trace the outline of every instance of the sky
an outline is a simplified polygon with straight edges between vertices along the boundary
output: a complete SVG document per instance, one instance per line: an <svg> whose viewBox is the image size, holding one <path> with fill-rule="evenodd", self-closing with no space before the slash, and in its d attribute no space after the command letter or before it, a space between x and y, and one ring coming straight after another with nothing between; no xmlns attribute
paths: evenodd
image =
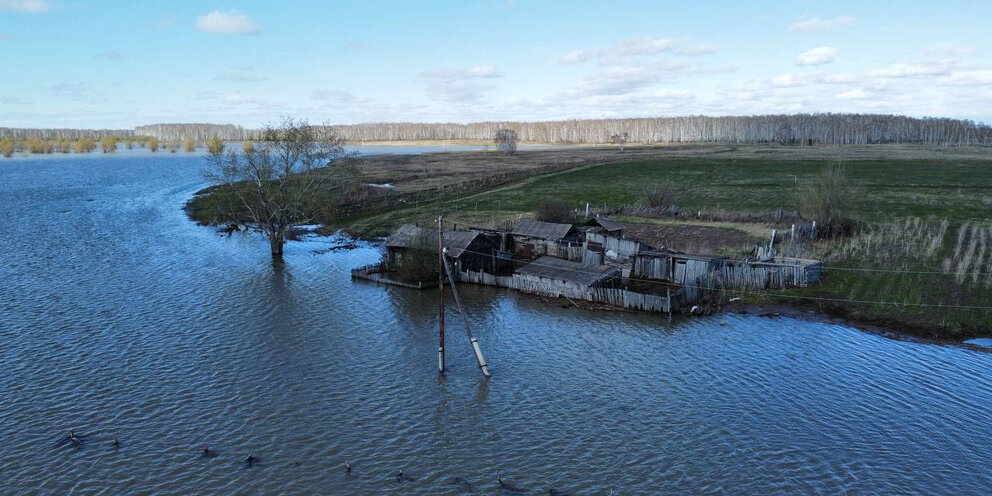
<svg viewBox="0 0 992 496"><path fill-rule="evenodd" d="M0 0L0 127L126 128L160 122L234 123L254 128L287 116L334 124L384 121L445 122L821 112L849 112L951 117L992 123L992 38L987 33L992 6L990 1L647 1L460 0L456 1L318 1L224 0L220 1Z"/></svg>

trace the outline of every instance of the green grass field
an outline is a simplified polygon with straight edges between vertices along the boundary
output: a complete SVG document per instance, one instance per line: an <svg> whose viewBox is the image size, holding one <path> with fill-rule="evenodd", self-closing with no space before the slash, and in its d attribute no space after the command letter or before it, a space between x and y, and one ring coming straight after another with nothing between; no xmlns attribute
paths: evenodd
<svg viewBox="0 0 992 496"><path fill-rule="evenodd" d="M683 209L769 211L781 207L787 210L799 208L801 186L826 167L835 166L836 161L788 161L752 159L704 159L645 160L612 163L537 179L520 187L475 196L467 200L450 202L445 209L454 212L498 209L504 212L531 212L547 198L558 198L579 206L586 204L612 206L643 203L646 186L664 181L677 187L677 205ZM859 189L859 202L852 207L858 217L868 220L883 220L904 216L937 217L958 220L975 220L988 218L992 212L992 162L976 161L872 161L843 161L842 167Z"/></svg>
<svg viewBox="0 0 992 496"><path fill-rule="evenodd" d="M959 246L958 234L963 225L988 225L992 216L992 162L977 160L851 160L841 163L858 192L852 211L866 229L896 225L911 217L929 228L930 238L910 229L900 233L888 229L877 235L871 253L852 252L853 239L819 242L808 248L810 256L824 259L828 267L824 281L813 287L776 294L759 293L748 296L752 302L800 304L863 322L934 337L954 337L992 334L992 312L981 307L992 306L992 255L992 228ZM779 208L802 210L802 186L822 170L839 162L831 160L790 160L707 157L621 161L549 175L439 203L383 213L356 219L356 224L385 230L402 222L427 222L440 212L461 225L484 225L486 221L530 213L548 198L559 198L581 209L589 201L593 206L643 204L646 186L665 181L675 186L677 206L685 210L769 212ZM972 243L965 280L957 272ZM935 242L935 228L945 219L949 225ZM765 226L746 225L741 231L761 231ZM927 250L927 244L937 243L937 249Z"/></svg>

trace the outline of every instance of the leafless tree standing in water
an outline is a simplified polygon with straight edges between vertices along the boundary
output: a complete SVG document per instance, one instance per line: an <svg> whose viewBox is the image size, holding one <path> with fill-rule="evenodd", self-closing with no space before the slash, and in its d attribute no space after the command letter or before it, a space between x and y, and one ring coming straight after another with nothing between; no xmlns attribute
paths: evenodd
<svg viewBox="0 0 992 496"><path fill-rule="evenodd" d="M331 175L322 170L345 156L343 143L329 126L313 126L302 120L297 121L287 118L279 126L266 126L262 138L252 147L224 152L212 147L207 158L214 166L213 178L222 185L222 189L230 201L230 221L250 230L264 234L269 241L273 259L282 258L284 241L295 227L313 222L318 205L318 199Z"/></svg>

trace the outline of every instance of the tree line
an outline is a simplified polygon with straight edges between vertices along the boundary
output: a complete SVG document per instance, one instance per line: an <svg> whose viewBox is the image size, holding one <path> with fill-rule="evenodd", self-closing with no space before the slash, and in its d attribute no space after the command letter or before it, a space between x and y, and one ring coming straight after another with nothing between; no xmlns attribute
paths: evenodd
<svg viewBox="0 0 992 496"><path fill-rule="evenodd" d="M594 144L617 143L617 137L623 136L623 143L775 143L787 145L857 145L887 143L910 143L964 145L992 145L992 127L971 121L945 118L916 118L903 116L872 114L828 114L767 115L714 117L696 116L653 118L597 119L530 122L431 123L372 123L335 126L342 137L351 141L466 140L493 141L502 129L515 131L520 141L562 144Z"/></svg>
<svg viewBox="0 0 992 496"><path fill-rule="evenodd" d="M649 118L593 119L527 122L495 121L463 124L453 123L379 122L333 126L336 134L347 141L443 141L452 140L495 141L503 129L513 131L521 142L572 144L718 143L774 143L786 145L859 145L889 143L913 143L937 145L992 145L992 128L985 124L967 120L929 117L917 118L897 115L824 113L819 114L765 115L712 117L696 116ZM188 142L202 143L217 138L227 141L248 141L261 139L262 131L231 124L173 123L141 126L128 130L24 129L0 128L0 138L79 139L85 137L96 140L111 136L136 139L141 136L153 137L165 143Z"/></svg>

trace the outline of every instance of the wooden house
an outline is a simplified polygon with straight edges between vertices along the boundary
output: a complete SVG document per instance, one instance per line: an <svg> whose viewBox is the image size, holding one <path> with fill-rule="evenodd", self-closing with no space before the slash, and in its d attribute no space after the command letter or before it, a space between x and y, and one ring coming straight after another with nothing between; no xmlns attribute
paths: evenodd
<svg viewBox="0 0 992 496"><path fill-rule="evenodd" d="M447 256L453 263L455 269L491 272L495 272L500 264L497 255L499 245L497 240L478 231L459 231L445 230L443 236L443 245L447 250ZM427 229L410 224L405 224L386 240L386 249L385 262L387 267L392 270L402 266L404 256L411 250L427 251L437 254L437 230Z"/></svg>
<svg viewBox="0 0 992 496"><path fill-rule="evenodd" d="M547 255L559 257L562 252L568 254L570 247L581 259L581 246L584 239L583 233L573 225L567 224L552 223L523 219L516 224L511 232L515 253L530 257L535 257ZM571 258L567 256L560 258Z"/></svg>

